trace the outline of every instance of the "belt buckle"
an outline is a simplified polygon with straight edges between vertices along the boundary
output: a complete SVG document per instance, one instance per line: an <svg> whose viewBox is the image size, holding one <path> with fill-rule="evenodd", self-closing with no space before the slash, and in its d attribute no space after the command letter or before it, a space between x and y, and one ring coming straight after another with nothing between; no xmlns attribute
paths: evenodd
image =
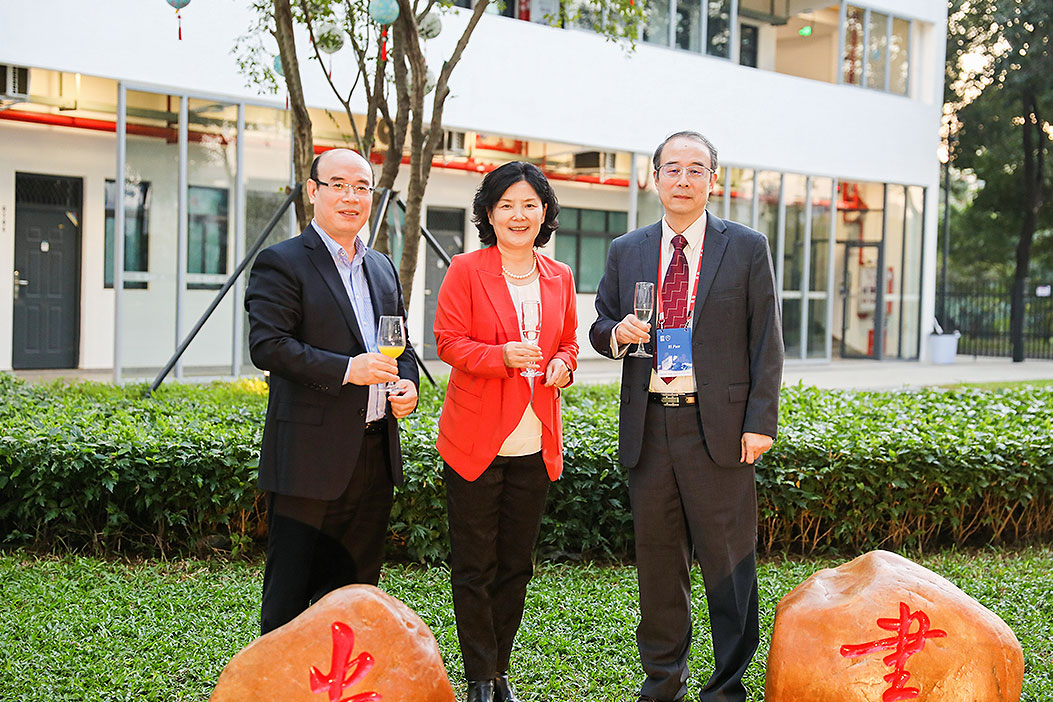
<svg viewBox="0 0 1053 702"><path fill-rule="evenodd" d="M661 404L666 407L677 407L681 404L679 395L671 393L661 393Z"/></svg>

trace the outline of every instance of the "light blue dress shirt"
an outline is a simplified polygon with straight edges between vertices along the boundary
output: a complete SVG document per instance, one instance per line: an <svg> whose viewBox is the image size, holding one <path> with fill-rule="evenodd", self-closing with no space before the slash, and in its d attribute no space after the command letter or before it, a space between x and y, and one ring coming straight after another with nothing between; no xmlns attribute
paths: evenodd
<svg viewBox="0 0 1053 702"><path fill-rule="evenodd" d="M368 352L377 353L376 333L377 325L364 268L364 259L367 248L366 244L356 237L353 257L349 259L347 251L323 230L316 221L312 220L312 224L319 233L336 266L359 325L360 333ZM386 395L381 385L369 385L369 399L367 409L366 422L384 418L386 406ZM349 358L348 367L349 372L351 363Z"/></svg>

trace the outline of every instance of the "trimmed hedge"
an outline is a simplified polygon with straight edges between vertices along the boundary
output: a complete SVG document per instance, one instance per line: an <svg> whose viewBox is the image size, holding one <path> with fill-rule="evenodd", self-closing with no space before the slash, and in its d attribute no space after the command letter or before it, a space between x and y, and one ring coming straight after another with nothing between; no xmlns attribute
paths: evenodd
<svg viewBox="0 0 1053 702"><path fill-rule="evenodd" d="M878 547L921 549L945 543L1016 543L1053 537L1053 389L1029 388L993 391L966 389L882 393L820 390L793 386L782 391L780 438L757 467L761 549L767 551L865 550ZM0 541L101 552L238 550L262 533L262 515L253 484L266 400L266 386L257 381L162 387L151 399L143 399L144 386L116 387L91 383L32 386L0 372ZM632 531L624 471L617 463L617 386L577 386L564 394L565 475L551 487L539 545L542 558L631 557ZM433 445L442 394L424 386L419 410L402 424L407 483L397 494L391 522L392 555L432 562L446 557L445 501L440 459Z"/></svg>

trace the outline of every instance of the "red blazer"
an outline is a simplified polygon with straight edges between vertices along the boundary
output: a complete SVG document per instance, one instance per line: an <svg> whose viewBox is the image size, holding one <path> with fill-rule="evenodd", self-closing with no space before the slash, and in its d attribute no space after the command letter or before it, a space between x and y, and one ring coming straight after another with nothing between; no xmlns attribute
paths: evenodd
<svg viewBox="0 0 1053 702"><path fill-rule="evenodd" d="M439 291L434 329L439 357L452 367L439 426L437 449L445 461L466 480L473 481L492 463L504 441L520 422L531 396L528 382L517 370L504 366L502 345L522 339L516 313L501 267L500 253L496 245L454 257ZM573 374L578 354L576 296L570 267L538 253L542 325L539 342L545 360L543 366L556 357L562 360ZM559 388L542 386L542 378L536 378L532 408L542 423L542 455L551 481L561 476L563 463Z"/></svg>

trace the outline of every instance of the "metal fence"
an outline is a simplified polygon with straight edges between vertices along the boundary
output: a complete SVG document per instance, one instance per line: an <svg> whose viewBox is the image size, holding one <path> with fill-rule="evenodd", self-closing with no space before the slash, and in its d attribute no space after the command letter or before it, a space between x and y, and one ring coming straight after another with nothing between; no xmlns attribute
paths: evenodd
<svg viewBox="0 0 1053 702"><path fill-rule="evenodd" d="M978 284L973 286L956 286L950 289L944 302L947 330L956 329L962 333L958 343L958 353L979 356L1012 356L1012 349L1010 331L1011 286L995 284ZM1053 297L1036 295L1033 286L1025 295L1024 340L1024 357L1036 359L1053 359Z"/></svg>

